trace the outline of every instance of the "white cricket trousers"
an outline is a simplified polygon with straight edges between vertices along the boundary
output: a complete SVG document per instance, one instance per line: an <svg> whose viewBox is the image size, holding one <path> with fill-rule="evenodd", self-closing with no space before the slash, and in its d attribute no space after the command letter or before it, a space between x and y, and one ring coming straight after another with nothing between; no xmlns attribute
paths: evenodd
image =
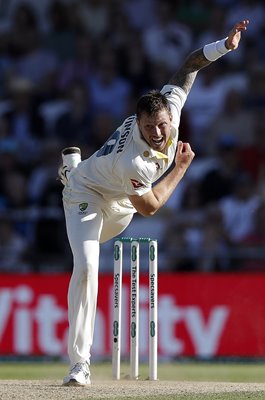
<svg viewBox="0 0 265 400"><path fill-rule="evenodd" d="M65 215L67 233L70 245L73 255L73 270L68 291L68 316L69 322L68 353L71 365L72 366L78 362L90 361L90 350L92 345L96 313L98 288L98 275L99 263L100 243L109 240L122 232L128 225L132 219L133 214L126 214L104 209L98 196L90 196L86 194L82 201L73 200L75 196L64 196L63 200ZM85 209L80 204L87 206Z"/></svg>

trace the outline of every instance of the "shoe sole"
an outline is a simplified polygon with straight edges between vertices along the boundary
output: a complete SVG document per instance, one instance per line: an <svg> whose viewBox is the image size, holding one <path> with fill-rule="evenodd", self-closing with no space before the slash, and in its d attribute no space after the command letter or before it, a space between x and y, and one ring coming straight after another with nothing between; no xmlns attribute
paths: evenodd
<svg viewBox="0 0 265 400"><path fill-rule="evenodd" d="M74 379L71 379L69 382L65 383L63 383L63 386L76 386L74 387L78 386L81 387L90 386L91 384L92 383L83 384L79 382Z"/></svg>
<svg viewBox="0 0 265 400"><path fill-rule="evenodd" d="M66 147L68 148L64 148L61 152L62 156L63 155L73 154L76 153L81 155L81 151L80 148L76 147Z"/></svg>

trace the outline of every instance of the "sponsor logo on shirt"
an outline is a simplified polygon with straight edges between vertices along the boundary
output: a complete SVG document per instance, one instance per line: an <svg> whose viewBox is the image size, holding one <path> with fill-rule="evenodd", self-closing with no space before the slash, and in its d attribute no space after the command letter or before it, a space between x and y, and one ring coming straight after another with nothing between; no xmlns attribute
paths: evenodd
<svg viewBox="0 0 265 400"><path fill-rule="evenodd" d="M135 179L130 179L131 182L134 188L135 189L140 188L144 186L144 184L143 184L137 180Z"/></svg>

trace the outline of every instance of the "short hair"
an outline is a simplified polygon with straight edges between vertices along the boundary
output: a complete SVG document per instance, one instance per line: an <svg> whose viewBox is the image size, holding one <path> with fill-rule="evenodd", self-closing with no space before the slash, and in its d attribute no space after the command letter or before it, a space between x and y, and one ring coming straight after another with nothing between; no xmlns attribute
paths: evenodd
<svg viewBox="0 0 265 400"><path fill-rule="evenodd" d="M136 108L136 115L137 119L140 119L141 115L144 113L151 116L155 115L158 112L164 109L166 109L170 115L171 113L170 105L169 103L165 95L164 95L158 90L151 90L146 94L140 97L140 98L137 103Z"/></svg>

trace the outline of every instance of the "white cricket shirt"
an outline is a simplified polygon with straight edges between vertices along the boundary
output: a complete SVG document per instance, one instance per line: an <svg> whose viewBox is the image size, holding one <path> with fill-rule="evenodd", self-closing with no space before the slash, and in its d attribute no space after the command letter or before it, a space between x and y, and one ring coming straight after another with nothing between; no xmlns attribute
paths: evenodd
<svg viewBox="0 0 265 400"><path fill-rule="evenodd" d="M178 140L178 129L180 121L181 110L185 102L187 95L181 88L171 85L166 85L162 88L161 93L165 94L170 103L173 119L171 136L168 142L165 154L154 151L142 138L137 124L135 115L128 117L123 123L111 136L103 146L90 157L80 163L73 173L71 181L74 185L78 187L80 192L80 188L92 190L98 193L107 201L116 202L135 211L128 199L127 195L137 195L141 196L151 190L153 184L167 171L174 159Z"/></svg>

